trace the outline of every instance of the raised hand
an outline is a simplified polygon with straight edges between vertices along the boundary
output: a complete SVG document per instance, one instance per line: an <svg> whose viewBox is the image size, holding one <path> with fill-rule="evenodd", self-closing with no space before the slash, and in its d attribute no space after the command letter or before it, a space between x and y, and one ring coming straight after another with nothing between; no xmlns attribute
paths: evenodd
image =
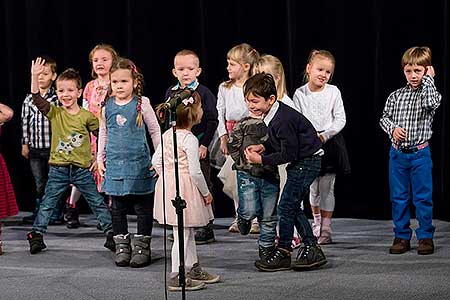
<svg viewBox="0 0 450 300"><path fill-rule="evenodd" d="M435 74L435 72L433 66L427 66L427 70L426 75L428 75L434 78Z"/></svg>
<svg viewBox="0 0 450 300"><path fill-rule="evenodd" d="M32 76L38 76L42 73L44 72L45 63L45 59L39 57L35 59L37 60L32 60L31 73Z"/></svg>

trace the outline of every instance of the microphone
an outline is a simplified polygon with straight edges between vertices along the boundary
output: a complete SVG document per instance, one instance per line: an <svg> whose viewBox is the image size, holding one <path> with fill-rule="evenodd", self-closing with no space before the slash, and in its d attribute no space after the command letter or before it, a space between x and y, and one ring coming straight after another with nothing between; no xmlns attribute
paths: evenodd
<svg viewBox="0 0 450 300"><path fill-rule="evenodd" d="M171 110L175 110L180 103L185 99L189 98L193 94L194 90L190 89L185 89L183 90L167 100L164 104L165 104L166 109Z"/></svg>

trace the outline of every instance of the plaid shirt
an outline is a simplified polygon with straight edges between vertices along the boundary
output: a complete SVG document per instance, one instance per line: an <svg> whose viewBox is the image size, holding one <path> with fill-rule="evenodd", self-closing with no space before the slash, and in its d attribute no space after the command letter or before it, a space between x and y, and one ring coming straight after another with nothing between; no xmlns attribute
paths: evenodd
<svg viewBox="0 0 450 300"><path fill-rule="evenodd" d="M388 134L392 144L396 144L393 135L393 130L398 127L406 129L406 139L399 146L406 147L412 147L426 142L431 138L432 132L432 124L435 111L439 106L441 101L442 96L436 89L433 78L429 75L425 75L422 80L422 84L417 89L413 89L408 85L391 93L386 102L383 114L380 120L380 125L384 131Z"/></svg>
<svg viewBox="0 0 450 300"><path fill-rule="evenodd" d="M27 144L32 148L43 149L51 147L51 128L49 120L44 116L32 102L32 95L28 94L26 97L22 106L22 112L21 116L22 122L22 144ZM55 91L52 86L48 91L44 97L47 101L56 105L57 105L57 96Z"/></svg>

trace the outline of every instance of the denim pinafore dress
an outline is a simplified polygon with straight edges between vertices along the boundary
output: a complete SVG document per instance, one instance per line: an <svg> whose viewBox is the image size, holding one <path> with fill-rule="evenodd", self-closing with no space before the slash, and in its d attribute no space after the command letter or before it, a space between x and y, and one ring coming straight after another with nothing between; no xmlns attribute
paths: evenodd
<svg viewBox="0 0 450 300"><path fill-rule="evenodd" d="M124 105L117 105L115 102L115 97L111 97L106 103L105 108L105 113L107 133L106 156L106 165L105 179L103 183L102 189L107 195L120 196L132 194L139 195L153 193L155 184L154 171L148 170L151 166L151 157L147 141L144 123L141 127L136 126L137 107L137 98L135 97L128 103Z"/></svg>

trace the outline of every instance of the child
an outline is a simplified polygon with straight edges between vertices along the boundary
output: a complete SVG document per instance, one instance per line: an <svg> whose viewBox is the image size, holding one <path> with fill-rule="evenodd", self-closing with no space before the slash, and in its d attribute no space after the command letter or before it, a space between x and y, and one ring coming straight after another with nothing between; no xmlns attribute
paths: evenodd
<svg viewBox="0 0 450 300"><path fill-rule="evenodd" d="M246 101L251 103L255 110L261 111L265 115L264 121L268 127L269 135L268 141L264 144L248 146L245 152L248 161L252 163L275 166L289 162L287 169L287 181L282 193L278 208L280 235L278 246L273 252L268 249L271 253L255 263L256 267L263 271L274 271L287 270L291 268L291 246L294 224L300 234L305 246L300 249L296 260L292 268L296 270L303 270L318 267L326 263L326 259L313 233L310 225L301 207L301 203L307 195L309 187L320 171L320 164L322 151L320 141L311 123L302 115L280 101L276 101L277 93L274 80L270 74L261 73L255 75L246 81L244 88L244 94Z"/></svg>
<svg viewBox="0 0 450 300"><path fill-rule="evenodd" d="M392 245L388 251L392 254L401 254L410 250L410 241L412 234L410 226L410 206L411 200L416 209L416 216L419 226L416 230L418 245L417 252L421 255L426 255L434 253L433 236L436 228L432 225L432 164L429 141L432 135L432 124L435 111L439 106L441 101L441 95L436 89L434 82L435 71L431 64L431 50L427 47L411 47L403 55L401 62L407 85L395 91L389 95L380 122L382 129L388 134L392 144L390 149L389 170L390 193L395 237Z"/></svg>
<svg viewBox="0 0 450 300"><path fill-rule="evenodd" d="M48 169L49 171L48 161L50 156L51 136L51 129L49 120L39 111L32 101L32 95L28 94L23 102L21 118L22 122L22 157L29 159L31 171L35 181L36 195L35 207L32 215L23 217L23 222L27 224L33 224L41 202L44 195L45 188L48 178ZM51 104L57 105L57 95L52 85L56 78L57 74L56 72L57 68L56 62L52 59L44 56L45 62L44 70L38 79L39 92L42 97ZM50 224L61 224L63 202L61 200L56 207L50 219Z"/></svg>
<svg viewBox="0 0 450 300"><path fill-rule="evenodd" d="M254 66L252 74L260 73L264 72L272 75L274 79L276 85L277 93L277 100L278 100L295 109L294 103L291 99L287 94L286 84L284 70L283 66L280 60L276 57L268 54L263 54ZM286 168L287 164L283 164L278 166L278 170L280 175L280 190L283 189L286 182ZM298 237L298 233L294 227L294 235L292 241L292 248L295 249L301 245L301 241ZM276 238L276 244L278 243L279 237L278 235Z"/></svg>
<svg viewBox="0 0 450 300"><path fill-rule="evenodd" d="M151 136L154 147L158 145L160 133L158 121L147 97L143 97L143 77L131 60L120 57L117 62L111 67L110 77L113 96L106 101L102 114L102 120L100 125L99 146L97 158L100 175L104 177L102 190L112 198L112 223L116 247L115 258L115 265L120 266L143 267L151 263L151 250L150 246L153 222L153 210L154 172L151 165L151 158L146 136L146 127ZM137 234L130 236L128 232L127 213L129 205L132 205L137 215Z"/></svg>
<svg viewBox="0 0 450 300"><path fill-rule="evenodd" d="M201 170L199 159L199 141L191 131L192 127L201 122L203 112L199 93L195 90L191 98L185 100L176 108L177 120L177 129L176 133L178 157L179 179L179 190L181 198L186 201L186 207L183 211L184 217L184 240L186 275L186 290L196 290L204 288L206 283L214 283L220 280L219 276L209 274L200 267L197 255L194 233L194 227L203 226L209 223L214 218L211 206L213 199ZM165 215L168 224L173 226L174 236L174 242L172 248L172 269L169 282L169 290L180 290L178 274L179 262L179 245L177 216L171 202L175 197L176 188L175 181L173 138L173 132L170 128L163 134L164 150L158 145L153 160L153 165L160 176L157 182L155 190L155 217L160 224L165 224ZM162 174L163 160L162 156L164 152L164 174ZM162 175L164 177L166 187L163 187ZM163 201L165 201L165 213L163 209ZM156 111L161 110L161 105Z"/></svg>
<svg viewBox="0 0 450 300"><path fill-rule="evenodd" d="M259 246L259 256L262 260L271 255L274 251L277 220L277 214L276 210L279 193L280 185L277 165L270 165L250 164L245 157L244 150L250 145L262 144L268 140L268 131L263 119L263 112L256 107L252 102L246 99L246 103L249 111L249 116L236 123L233 130L230 134L228 142L228 150L230 155L234 161L233 169L237 170L237 182L239 201L239 205L237 211L237 224L241 234L246 235L250 232L252 220L257 218L260 229L260 234L258 242Z"/></svg>
<svg viewBox="0 0 450 300"><path fill-rule="evenodd" d="M187 88L195 90L199 93L201 98L203 111L203 116L200 123L193 126L192 131L199 141L199 156L201 168L203 174L210 190L212 189L212 185L210 175L210 161L208 149L218 125L218 116L216 107L217 99L207 87L199 83L197 78L201 73L200 63L199 58L196 53L190 50L181 50L175 55L174 62L174 67L172 71L173 75L177 78L178 83L170 88L166 91L166 99L173 96L181 90ZM196 244L205 244L215 241L212 220L207 226L197 229L195 235Z"/></svg>
<svg viewBox="0 0 450 300"><path fill-rule="evenodd" d="M244 43L234 47L227 52L227 69L229 77L228 81L222 83L219 87L217 102L218 120L218 134L220 138L220 147L223 154L227 156L228 152L227 146L229 134L233 129L235 123L243 118L248 116L248 111L243 94L242 86L249 77L252 68L259 58L259 52L248 44ZM239 232L235 218L229 228L229 232ZM253 227L250 233L259 233L257 220L254 220ZM235 181L236 176L231 169L226 173ZM238 198L232 200L234 200L236 210L238 206Z"/></svg>
<svg viewBox="0 0 450 300"><path fill-rule="evenodd" d="M87 83L83 93L83 108L93 113L96 118L100 119L102 102L104 102L108 91L110 82L109 73L112 65L116 62L118 55L114 48L110 45L106 44L97 44L91 51L88 58L92 68L91 74L94 79ZM71 195L68 201L68 210L66 216L67 222L66 226L69 228L77 228L80 226L79 217L79 208L77 205L80 195L79 191L76 187L72 187ZM96 170L96 166L97 162L94 162L93 175L99 192L100 192L103 179ZM95 135L91 135L91 150L93 155L97 156L97 138Z"/></svg>
<svg viewBox="0 0 450 300"><path fill-rule="evenodd" d="M1 219L14 215L18 214L18 209L15 196L14 191L6 164L0 152L0 256L3 252L1 237L2 226ZM13 113L12 109L5 105L0 102L0 136L1 134L1 127L4 123L9 121L13 117Z"/></svg>
<svg viewBox="0 0 450 300"><path fill-rule="evenodd" d="M309 56L308 61L306 66L305 75L307 83L296 90L294 97L294 103L298 111L304 115L313 125L321 141L325 147L333 143L345 125L346 121L346 116L340 91L337 87L328 83L334 71L335 64L335 60L332 54L325 50L312 50ZM331 219L335 205L334 186L337 168L326 164L326 159L331 153L331 149L326 149L325 154L322 160L322 164L320 176L315 179L310 188L310 201L313 217L313 233L318 239L318 244L330 244L332 241Z"/></svg>
<svg viewBox="0 0 450 300"><path fill-rule="evenodd" d="M31 73L31 91L34 105L50 120L52 131L49 178L46 187L44 196L31 231L27 236L30 246L30 253L35 254L46 248L43 239L42 233L46 232L51 214L67 187L72 183L81 191L98 220L102 229L106 234L111 228L111 216L96 188L92 175L89 169L92 164L92 156L90 150L89 133L98 130L98 120L89 112L79 107L77 102L82 93L80 76L74 69L68 69L58 76L56 80L56 91L61 107L49 104L39 93L38 79L45 69L45 61L39 57L32 62ZM109 233L104 247L111 248L111 237Z"/></svg>

